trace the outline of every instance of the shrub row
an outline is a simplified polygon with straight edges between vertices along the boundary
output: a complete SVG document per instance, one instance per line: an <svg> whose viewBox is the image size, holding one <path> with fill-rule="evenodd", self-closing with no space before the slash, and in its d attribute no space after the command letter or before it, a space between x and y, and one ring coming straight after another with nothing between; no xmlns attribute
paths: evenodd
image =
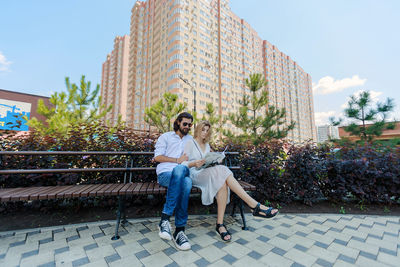
<svg viewBox="0 0 400 267"><path fill-rule="evenodd" d="M261 188L260 193L264 199L280 202L288 203L295 200L300 200L309 205L322 199L327 199L334 202L338 202L349 199L364 203L387 204L399 203L400 199L400 148L388 148L370 145L345 147L335 152L328 146L314 146L310 144L299 146L292 146L285 153L284 144L276 142L265 144L251 150L242 156L240 161L242 167L239 175L245 180Z"/></svg>

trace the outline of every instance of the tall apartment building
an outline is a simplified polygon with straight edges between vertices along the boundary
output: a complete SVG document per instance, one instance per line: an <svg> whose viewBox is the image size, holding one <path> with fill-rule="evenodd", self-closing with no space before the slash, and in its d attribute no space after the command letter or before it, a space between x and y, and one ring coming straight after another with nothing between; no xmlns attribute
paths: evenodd
<svg viewBox="0 0 400 267"><path fill-rule="evenodd" d="M339 130L337 126L327 125L323 125L325 126L319 126L317 127L317 131L318 143L322 143L330 139L339 139Z"/></svg>
<svg viewBox="0 0 400 267"><path fill-rule="evenodd" d="M268 82L267 88L271 104L287 110L287 122L296 121L296 128L289 134L289 139L298 142L311 139L316 141L311 83L311 77L289 57L268 42L261 39L250 25L231 11L228 0L149 0L145 1L137 1L132 8L130 33L129 68L126 121L127 125L135 129L145 130L149 128L144 121L144 109L159 100L166 91L179 95L179 101L187 103L189 110L195 110L201 118L207 103L213 103L219 113L224 116L231 112L237 112L240 106L239 101L250 92L243 81L252 73L263 73ZM228 121L226 128L233 128Z"/></svg>
<svg viewBox="0 0 400 267"><path fill-rule="evenodd" d="M114 125L117 121L120 114L123 121L127 121L127 108L128 82L129 42L130 37L126 35L124 36L117 36L114 41L114 48L111 53L107 55L107 59L102 66L102 76L101 89L102 103L108 107L111 103L113 107L111 112L107 113L105 120L109 121Z"/></svg>
<svg viewBox="0 0 400 267"><path fill-rule="evenodd" d="M285 108L287 114L286 118L287 122L294 121L296 125L295 129L289 134L288 138L295 141L303 141L312 140L316 141L316 133L314 117L314 108L312 90L312 83L311 76L304 71L298 64L267 41L263 41L263 52L264 68L263 72L268 82L268 88L270 104L280 108Z"/></svg>

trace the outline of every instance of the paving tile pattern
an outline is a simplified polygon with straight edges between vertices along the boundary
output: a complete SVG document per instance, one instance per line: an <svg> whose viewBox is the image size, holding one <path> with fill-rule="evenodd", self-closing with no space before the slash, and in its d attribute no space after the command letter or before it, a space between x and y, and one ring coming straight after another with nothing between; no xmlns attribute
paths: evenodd
<svg viewBox="0 0 400 267"><path fill-rule="evenodd" d="M239 220L227 216L225 222L233 236L232 242L223 242L214 230L216 216L190 216L186 232L191 241L192 250L183 252L176 249L172 241L161 240L158 236L158 218L130 220L120 231L121 239L112 241L115 223L111 221L4 232L0 232L0 266L137 266L280 266L400 266L400 217L315 214L280 214L275 218L267 220L255 218L246 213L250 231L243 231Z"/></svg>

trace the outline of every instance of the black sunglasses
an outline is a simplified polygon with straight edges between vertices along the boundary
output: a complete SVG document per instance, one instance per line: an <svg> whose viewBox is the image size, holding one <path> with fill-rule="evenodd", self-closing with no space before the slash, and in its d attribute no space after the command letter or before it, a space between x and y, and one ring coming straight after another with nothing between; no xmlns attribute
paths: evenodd
<svg viewBox="0 0 400 267"><path fill-rule="evenodd" d="M192 127L192 123L182 122L184 123L182 123L185 128L187 126Z"/></svg>

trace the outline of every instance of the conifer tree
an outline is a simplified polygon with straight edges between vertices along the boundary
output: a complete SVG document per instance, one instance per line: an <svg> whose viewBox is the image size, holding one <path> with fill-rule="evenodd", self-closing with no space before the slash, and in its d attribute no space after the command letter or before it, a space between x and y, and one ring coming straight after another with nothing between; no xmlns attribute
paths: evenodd
<svg viewBox="0 0 400 267"><path fill-rule="evenodd" d="M395 125L393 122L387 122L388 115L393 111L394 107L393 99L387 98L385 103L378 102L375 108L372 105L372 100L369 91L361 91L358 96L353 95L347 103L347 107L344 111L344 114L350 122L347 126L344 127L344 130L354 136L359 136L362 141L372 141L375 137L380 136L385 129L394 129ZM343 121L343 117L336 120L333 116L329 119L334 126L339 126Z"/></svg>
<svg viewBox="0 0 400 267"><path fill-rule="evenodd" d="M231 130L226 130L225 133L228 137L234 140L239 141L251 140L256 145L262 142L274 139L280 139L286 137L289 131L293 129L296 123L292 122L286 123L286 110L277 108L275 106L269 105L268 94L266 88L267 82L262 74L257 73L255 74L250 74L249 79L245 79L246 86L250 89L251 95L244 95L242 101L238 101L242 105L239 110L239 114L230 113L227 120L231 121L234 126L241 130L241 134L237 135L233 134Z"/></svg>
<svg viewBox="0 0 400 267"><path fill-rule="evenodd" d="M213 138L216 138L220 140L222 137L223 131L223 127L226 122L226 118L221 117L223 116L216 115L216 110L212 103L207 103L206 106L206 110L204 114L203 115L202 120L206 120L210 122L210 123L213 128Z"/></svg>
<svg viewBox="0 0 400 267"><path fill-rule="evenodd" d="M179 114L185 110L187 106L187 103L177 103L178 95L167 92L163 94L163 98L159 100L152 106L145 109L145 116L144 120L152 126L156 127L160 133L164 133L173 130L172 123L173 125L173 121L177 116Z"/></svg>
<svg viewBox="0 0 400 267"><path fill-rule="evenodd" d="M91 81L86 82L83 74L80 83L80 87L73 83L71 84L67 76L65 80L67 89L67 92L55 93L51 95L50 100L51 106L46 106L42 100L38 101L37 113L45 117L45 123L40 121L35 118L28 120L27 124L34 129L43 135L50 135L57 134L66 135L71 128L81 124L89 124L94 123L98 124L103 117L111 110L112 106L106 107L101 104L101 98L98 94L101 86L98 83L95 89L91 92Z"/></svg>

